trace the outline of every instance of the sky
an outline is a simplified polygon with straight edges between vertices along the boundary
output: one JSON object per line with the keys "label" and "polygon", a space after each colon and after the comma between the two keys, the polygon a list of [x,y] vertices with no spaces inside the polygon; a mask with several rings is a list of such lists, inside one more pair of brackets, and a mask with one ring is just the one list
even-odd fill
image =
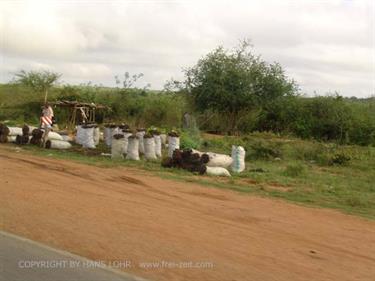
{"label": "sky", "polygon": [[250,39],[253,45],[253,51],[269,63],[278,62],[283,66],[288,76],[294,79],[300,86],[301,92],[310,95],[322,95],[336,91],[344,96],[368,97],[375,95],[375,1],[369,0],[324,0],[283,0],[277,1],[267,0],[197,1],[193,0],[175,1],[73,1],[66,0],[54,1],[16,1],[0,0],[0,83],[8,82],[18,70],[49,70],[62,73],[62,83],[80,84],[89,82],[116,87],[114,76],[122,77],[126,71],[132,74],[143,73],[144,77],[138,82],[139,88],[150,82],[152,89],[162,89],[166,81],[172,79],[183,80],[183,69],[193,66],[201,58],[220,45],[231,50],[243,39]]}

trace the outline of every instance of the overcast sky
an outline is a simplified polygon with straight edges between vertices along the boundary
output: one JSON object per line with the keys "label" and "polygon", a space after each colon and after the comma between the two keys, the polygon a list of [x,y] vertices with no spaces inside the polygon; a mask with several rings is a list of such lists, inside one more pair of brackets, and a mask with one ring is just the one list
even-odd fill
{"label": "overcast sky", "polygon": [[298,82],[303,92],[312,95],[336,91],[346,96],[366,97],[375,94],[375,6],[373,0],[333,1],[289,1],[285,0],[275,1],[260,0],[254,1],[116,1],[16,1],[0,0],[0,21],[1,49],[0,82],[7,82],[18,69],[48,69],[62,73],[64,82],[79,84],[90,81],[97,84],[115,86],[114,75],[122,75],[126,71],[132,73],[144,73],[143,83],[150,83],[153,89],[161,89],[166,81],[171,78],[179,79],[183,78],[181,69],[194,65],[197,60],[219,45],[229,48],[237,46],[239,39],[250,38],[254,46],[254,52],[261,55],[268,62],[278,61],[286,70],[287,74]]}

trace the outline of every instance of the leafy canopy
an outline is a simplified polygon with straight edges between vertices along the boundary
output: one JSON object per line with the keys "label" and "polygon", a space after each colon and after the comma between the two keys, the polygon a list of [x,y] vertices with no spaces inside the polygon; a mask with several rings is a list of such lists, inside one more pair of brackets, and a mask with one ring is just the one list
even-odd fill
{"label": "leafy canopy", "polygon": [[24,70],[22,70],[15,74],[14,81],[15,83],[30,87],[31,88],[35,91],[38,92],[43,92],[53,86],[58,80],[61,76],[61,74],[45,70],[43,71],[30,71],[28,72]]}
{"label": "leafy canopy", "polygon": [[45,93],[45,102],[47,102],[48,90],[58,81],[61,76],[59,73],[53,72],[47,70],[41,71],[33,71],[35,70],[29,71],[22,70],[15,74],[13,81],[14,83],[29,87],[36,92]]}
{"label": "leafy canopy", "polygon": [[235,129],[237,123],[241,113],[252,109],[256,107],[264,107],[278,99],[283,97],[295,95],[298,91],[295,82],[287,78],[283,69],[278,63],[269,64],[262,60],[260,56],[256,56],[252,53],[249,42],[245,40],[236,48],[232,51],[219,47],[198,61],[196,65],[185,71],[186,78],[185,83],[188,90],[191,95],[196,109],[200,111],[204,111],[209,110],[227,115],[231,121],[231,130]]}

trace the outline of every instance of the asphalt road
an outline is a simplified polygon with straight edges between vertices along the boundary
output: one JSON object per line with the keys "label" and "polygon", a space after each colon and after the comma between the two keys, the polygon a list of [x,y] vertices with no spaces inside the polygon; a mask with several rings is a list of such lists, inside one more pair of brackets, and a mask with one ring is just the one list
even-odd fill
{"label": "asphalt road", "polygon": [[64,251],[57,250],[33,241],[4,232],[0,231],[0,281],[136,281],[145,280],[111,269],[100,267],[100,261],[93,262],[82,257],[77,256]]}

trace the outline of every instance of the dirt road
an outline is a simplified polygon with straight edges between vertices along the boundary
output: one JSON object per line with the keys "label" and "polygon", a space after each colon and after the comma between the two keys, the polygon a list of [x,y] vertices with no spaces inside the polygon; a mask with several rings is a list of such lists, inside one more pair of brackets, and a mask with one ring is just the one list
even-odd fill
{"label": "dirt road", "polygon": [[[92,259],[111,261],[131,261],[131,266],[124,271],[153,280],[286,280],[375,280],[375,222],[329,210],[303,207],[276,200],[264,198],[153,177],[142,171],[123,168],[101,168],[65,161],[24,155],[10,151],[8,147],[0,147],[0,207],[1,229]],[[151,265],[144,262],[156,262]]]}

